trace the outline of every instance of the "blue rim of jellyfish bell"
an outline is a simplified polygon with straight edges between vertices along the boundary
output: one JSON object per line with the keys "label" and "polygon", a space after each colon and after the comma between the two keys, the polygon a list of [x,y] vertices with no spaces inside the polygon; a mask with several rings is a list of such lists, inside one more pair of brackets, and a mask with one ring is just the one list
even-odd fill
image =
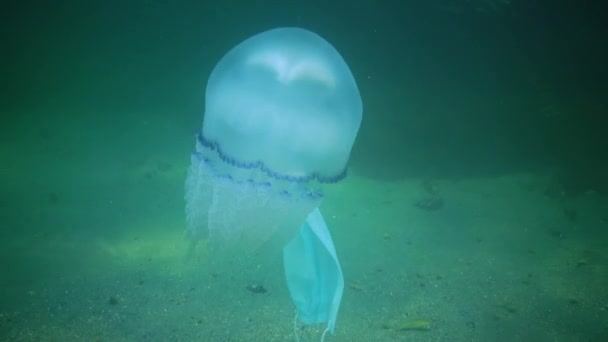
{"label": "blue rim of jellyfish bell", "polygon": [[337,175],[330,177],[323,176],[316,172],[306,176],[293,176],[276,172],[266,167],[262,161],[244,162],[236,159],[223,152],[219,144],[204,137],[201,131],[197,135],[197,140],[201,146],[213,151],[216,151],[219,158],[224,162],[232,166],[243,169],[258,169],[263,172],[269,177],[277,180],[295,183],[307,183],[315,180],[324,184],[331,184],[336,183],[342,180],[346,177],[347,173],[346,167]]}
{"label": "blue rim of jellyfish bell", "polygon": [[[207,166],[212,173],[214,177],[232,182],[239,185],[244,185],[246,184],[257,188],[268,189],[273,187],[272,183],[268,181],[257,182],[252,179],[243,180],[239,180],[235,178],[229,174],[222,174],[216,173],[214,169],[213,164],[210,159],[200,152],[193,152],[192,155],[200,162]],[[305,189],[299,193],[299,197],[304,198],[315,200],[321,199],[324,197],[322,193],[318,191],[314,191],[310,189]],[[296,197],[298,194],[289,191],[285,189],[279,191],[280,195],[290,198],[294,198],[294,194]]]}

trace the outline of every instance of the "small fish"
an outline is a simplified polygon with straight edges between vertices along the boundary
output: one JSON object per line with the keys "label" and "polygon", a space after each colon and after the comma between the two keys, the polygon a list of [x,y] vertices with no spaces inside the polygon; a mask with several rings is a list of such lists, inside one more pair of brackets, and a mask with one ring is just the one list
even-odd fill
{"label": "small fish", "polygon": [[364,289],[362,284],[355,282],[351,282],[349,283],[348,284],[349,288],[350,288],[356,291],[362,291]]}

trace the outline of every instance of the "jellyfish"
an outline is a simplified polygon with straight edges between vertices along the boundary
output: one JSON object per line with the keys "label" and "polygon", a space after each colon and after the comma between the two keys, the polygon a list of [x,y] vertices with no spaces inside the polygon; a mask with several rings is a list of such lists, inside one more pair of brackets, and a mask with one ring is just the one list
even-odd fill
{"label": "jellyfish", "polygon": [[344,286],[344,280],[331,235],[319,208],[325,188],[346,178],[346,166],[362,119],[362,104],[358,88],[349,67],[333,46],[316,34],[300,28],[278,28],[255,35],[234,47],[220,60],[209,76],[205,96],[205,110],[202,127],[196,138],[196,143],[186,181],[186,218],[187,232],[193,241],[204,240],[210,251],[210,258],[250,271],[256,268],[263,253],[283,253],[283,269],[288,290],[296,307],[296,318],[303,324],[326,323],[325,332],[333,333]]}

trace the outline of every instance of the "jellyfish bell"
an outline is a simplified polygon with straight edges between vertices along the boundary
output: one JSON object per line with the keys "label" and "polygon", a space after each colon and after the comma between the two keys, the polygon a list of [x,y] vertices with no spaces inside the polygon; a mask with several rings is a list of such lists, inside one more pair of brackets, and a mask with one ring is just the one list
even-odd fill
{"label": "jellyfish bell", "polygon": [[[297,170],[306,174],[317,172],[330,177],[343,171],[345,166],[361,120],[361,101],[355,81],[343,59],[331,45],[314,33],[299,28],[282,28],[261,33],[246,40],[227,53],[212,72],[207,85],[205,116],[203,124],[203,135],[209,139],[219,141],[226,153],[240,160],[262,160],[268,168],[278,173],[289,174]],[[307,151],[307,143],[322,133],[335,138],[335,143],[317,152],[314,160],[299,157]]]}

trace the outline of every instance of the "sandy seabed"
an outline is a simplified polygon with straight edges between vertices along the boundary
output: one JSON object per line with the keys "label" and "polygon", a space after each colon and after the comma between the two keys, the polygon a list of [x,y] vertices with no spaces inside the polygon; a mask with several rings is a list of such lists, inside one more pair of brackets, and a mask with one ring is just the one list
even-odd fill
{"label": "sandy seabed", "polygon": [[[608,199],[592,193],[569,199],[546,195],[552,179],[544,174],[515,174],[476,179],[451,180],[405,179],[390,182],[362,177],[354,166],[346,180],[328,188],[321,209],[330,228],[347,282],[335,334],[324,341],[608,341],[608,220]],[[0,252],[2,268],[0,300],[0,339],[6,341],[295,341],[294,308],[285,285],[280,258],[276,262],[276,270],[261,279],[248,279],[226,272],[211,272],[203,250],[184,263],[183,181],[188,163],[187,157],[176,160],[176,154],[189,151],[161,150],[154,154],[143,147],[118,156],[111,151],[104,153],[98,143],[85,143],[81,150],[62,149],[42,132],[31,133],[50,142],[44,145],[24,136],[30,145],[11,140],[0,149],[2,159],[10,161],[0,174],[5,184]],[[300,341],[319,341],[323,326],[295,326]],[[147,122],[138,122],[144,141],[160,133]],[[421,208],[415,204],[430,198],[441,198],[438,208]],[[267,293],[254,293],[245,289],[253,281],[263,285]],[[168,128],[183,134],[179,127]]]}

